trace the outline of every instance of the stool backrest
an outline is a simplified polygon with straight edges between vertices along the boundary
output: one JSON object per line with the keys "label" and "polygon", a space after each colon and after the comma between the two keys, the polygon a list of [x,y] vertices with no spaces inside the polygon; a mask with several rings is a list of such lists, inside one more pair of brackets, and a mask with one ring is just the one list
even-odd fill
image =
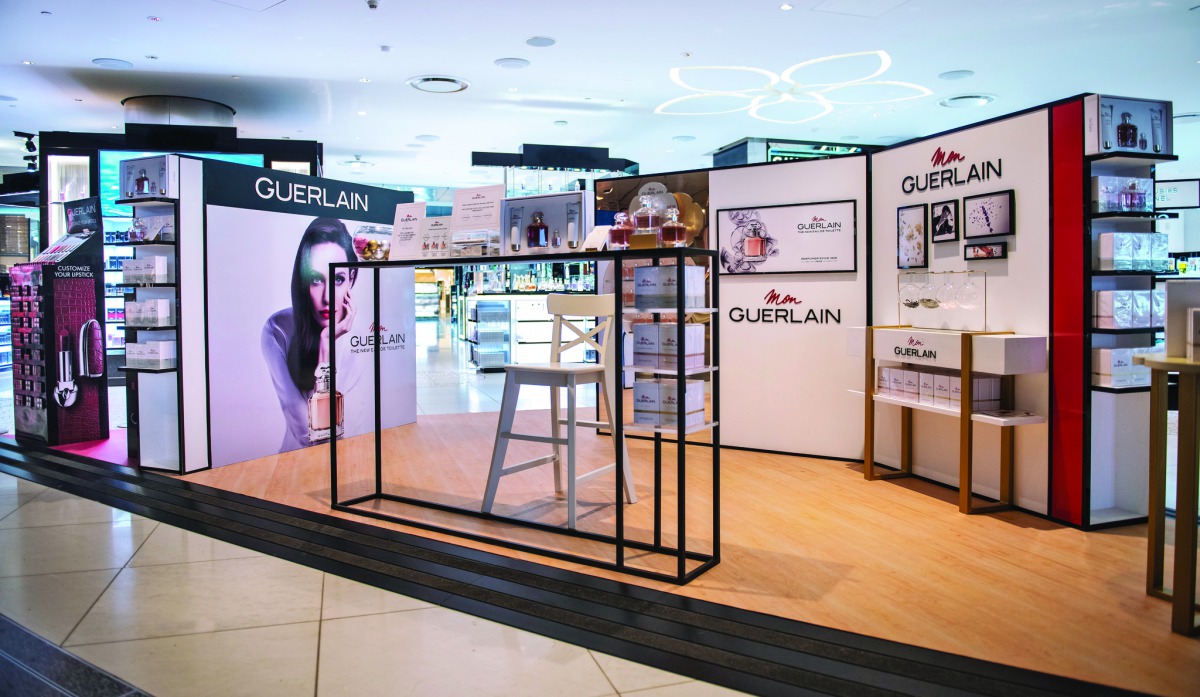
{"label": "stool backrest", "polygon": [[[612,337],[616,332],[609,330],[619,325],[613,321],[615,300],[613,294],[596,295],[550,294],[547,298],[547,310],[553,317],[551,356],[551,363],[559,363],[561,355],[569,349],[582,344],[597,351],[600,365],[605,363]],[[589,330],[581,328],[568,317],[596,318],[596,326]],[[564,337],[564,329],[571,330]]]}

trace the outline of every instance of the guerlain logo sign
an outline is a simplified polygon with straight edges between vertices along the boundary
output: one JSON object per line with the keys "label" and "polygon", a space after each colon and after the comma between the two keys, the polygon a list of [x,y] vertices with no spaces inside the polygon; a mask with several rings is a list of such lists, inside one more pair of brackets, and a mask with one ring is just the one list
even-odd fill
{"label": "guerlain logo sign", "polygon": [[937,351],[921,348],[925,346],[921,340],[910,336],[907,341],[907,346],[895,346],[894,351],[895,355],[905,358],[914,359],[919,359],[936,360],[937,356]]}
{"label": "guerlain logo sign", "polygon": [[262,176],[255,181],[255,193],[262,199],[276,199],[282,202],[289,202],[305,205],[314,205],[332,208],[344,208],[357,211],[368,211],[368,195],[343,191],[338,191],[335,196],[331,196],[328,190],[319,186],[302,184],[297,182],[287,183]]}
{"label": "guerlain logo sign", "polygon": [[368,329],[368,334],[350,336],[351,353],[361,353],[370,352],[375,345],[379,346],[381,351],[404,349],[406,340],[403,333],[391,333],[385,326],[372,323]]}
{"label": "guerlain logo sign", "polygon": [[803,301],[790,294],[780,292],[773,288],[763,296],[763,303],[766,307],[752,308],[732,307],[729,314],[730,319],[735,322],[806,324],[841,324],[841,309],[802,307]]}
{"label": "guerlain logo sign", "polygon": [[930,158],[930,166],[934,171],[903,177],[901,185],[902,192],[907,195],[921,192],[932,191],[1002,178],[1002,158],[972,164],[965,170],[957,164],[966,162],[966,156],[953,150],[945,151],[941,147],[937,147]]}
{"label": "guerlain logo sign", "polygon": [[841,230],[843,226],[841,221],[829,222],[824,218],[817,216],[813,216],[810,222],[806,223],[802,222],[797,224],[797,229],[798,233],[830,232]]}

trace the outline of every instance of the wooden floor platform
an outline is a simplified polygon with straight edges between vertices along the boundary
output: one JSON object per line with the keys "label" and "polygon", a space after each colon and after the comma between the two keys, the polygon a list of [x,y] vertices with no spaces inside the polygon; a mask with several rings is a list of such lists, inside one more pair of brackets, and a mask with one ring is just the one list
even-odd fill
{"label": "wooden floor platform", "polygon": [[[958,513],[955,492],[917,479],[867,483],[858,464],[726,449],[722,451],[722,563],[687,586],[678,587],[510,551],[390,523],[380,525],[718,603],[982,659],[1156,694],[1193,696],[1200,681],[1200,641],[1170,633],[1168,603],[1145,596],[1145,525],[1085,533],[1016,511],[969,517]],[[417,424],[388,430],[383,439],[385,489],[473,509],[482,498],[497,413],[421,416]],[[330,513],[328,447],[317,447],[190,475],[185,480],[322,513]],[[552,523],[565,522],[565,502],[553,495],[549,467],[505,477],[497,499],[497,513]],[[408,506],[402,514],[475,531],[514,535],[586,553],[589,542]],[[368,435],[339,445],[339,497],[350,497],[370,480],[374,440]],[[581,488],[581,529],[611,531],[615,501],[613,480],[608,475]],[[648,441],[629,440],[640,502],[624,509],[631,528],[645,531],[649,515],[652,446]],[[688,471],[689,535],[703,545],[711,528],[708,468],[695,466]],[[581,444],[582,469],[611,461],[610,439],[588,433]],[[689,462],[709,463],[709,448],[689,445]],[[673,477],[665,476],[663,490],[668,502],[676,489]],[[545,419],[545,412],[521,412],[531,424]],[[335,515],[371,523],[375,521],[340,512]],[[527,457],[514,446],[510,462]]]}

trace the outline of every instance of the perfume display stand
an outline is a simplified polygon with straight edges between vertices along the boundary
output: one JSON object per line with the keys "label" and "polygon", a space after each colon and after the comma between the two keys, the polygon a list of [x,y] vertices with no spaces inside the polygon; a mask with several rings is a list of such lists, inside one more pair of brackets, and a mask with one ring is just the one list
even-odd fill
{"label": "perfume display stand", "polygon": [[[1011,333],[918,329],[906,326],[866,327],[865,365],[866,391],[864,422],[864,477],[869,480],[913,476],[913,410],[920,410],[959,419],[959,509],[964,514],[995,511],[1012,507],[1014,500],[1014,427],[1046,422],[1045,416],[1010,412],[1013,406],[1014,375],[1045,372],[1045,337],[1020,336]],[[943,405],[934,400],[909,399],[883,393],[877,371],[881,362],[918,371],[922,367],[958,371],[961,388],[958,399]],[[1000,485],[996,503],[981,504],[974,500],[973,426],[976,422],[998,426],[1000,430]],[[901,429],[900,466],[896,471],[878,472],[875,463],[875,425],[877,404],[900,406]],[[1000,376],[1000,410],[977,414],[973,408],[976,398],[974,377],[981,374]],[[905,357],[919,358],[919,363],[904,361]]]}
{"label": "perfume display stand", "polygon": [[[176,241],[159,239],[148,241],[126,241],[114,245],[133,249],[133,259],[153,270],[155,261],[163,272],[157,277],[149,274],[132,277],[127,269],[120,285],[125,289],[124,330],[126,338],[126,365],[120,368],[127,376],[127,436],[129,458],[138,461],[142,468],[183,473],[180,451],[182,423],[179,417],[181,395],[177,348],[178,338],[177,270],[179,266]],[[145,198],[116,201],[117,205],[133,206],[133,217],[152,216],[172,216],[176,231],[179,227],[177,199],[169,198]]]}
{"label": "perfume display stand", "polygon": [[[1200,486],[1200,363],[1186,359],[1153,355],[1134,356],[1134,363],[1151,369],[1150,403],[1149,493],[1147,579],[1147,594],[1172,602],[1171,628],[1174,633],[1198,636],[1200,628],[1196,621],[1198,490]],[[1165,586],[1167,453],[1168,413],[1168,373],[1178,374],[1178,424],[1177,475],[1172,587]]]}
{"label": "perfume display stand", "polygon": [[[638,504],[625,504],[621,448],[617,448],[614,488],[614,533],[608,534],[480,512],[478,503],[458,506],[386,492],[383,439],[379,421],[380,391],[376,367],[375,409],[377,415],[372,463],[363,463],[364,449],[340,447],[336,435],[330,446],[330,480],[332,509],[394,522],[555,558],[673,583],[687,583],[720,562],[720,490],[719,381],[711,380],[711,412],[705,411],[702,377],[711,377],[717,369],[718,323],[718,285],[704,279],[701,288],[694,283],[664,284],[669,290],[629,307],[620,293],[614,295],[616,318],[639,313],[657,318],[707,316],[704,365],[694,361],[682,349],[664,364],[628,368],[662,396],[658,407],[629,410],[621,399],[615,399],[613,419],[618,442],[627,434],[642,434],[653,439],[653,493],[639,496]],[[670,273],[679,268],[709,270],[715,262],[716,252],[687,248],[527,256],[511,263],[607,261],[619,266],[643,260]],[[380,510],[388,503],[409,505],[503,524],[490,535],[477,526],[452,527]],[[584,548],[595,549],[598,542],[606,553],[589,557],[560,545],[548,548],[502,534],[505,528],[514,525],[582,540]],[[340,472],[372,472],[371,493],[343,499],[338,486],[351,484],[338,478]],[[711,445],[675,447],[675,458],[664,457],[663,444],[680,440],[680,434],[711,430]],[[390,270],[421,265],[420,261],[398,261],[358,266],[360,273],[384,274]],[[617,366],[625,365],[623,342],[613,341],[610,371],[614,380]],[[685,346],[687,323],[664,325],[664,333],[674,329],[676,346]],[[695,489],[696,474],[687,474],[696,467],[712,488]],[[395,452],[387,452],[387,468],[405,468]],[[638,525],[629,525],[625,507],[638,506]],[[482,486],[486,473],[486,451],[480,460],[479,481]],[[479,264],[480,260],[450,259],[452,265]],[[705,541],[688,538],[700,529],[706,530]],[[707,456],[696,458],[695,447],[708,448]],[[338,358],[335,347],[331,348],[334,375]],[[699,413],[693,408],[696,397],[700,398]],[[664,477],[673,485],[664,490]],[[711,534],[706,525],[711,514]],[[357,266],[334,264],[332,268]]]}

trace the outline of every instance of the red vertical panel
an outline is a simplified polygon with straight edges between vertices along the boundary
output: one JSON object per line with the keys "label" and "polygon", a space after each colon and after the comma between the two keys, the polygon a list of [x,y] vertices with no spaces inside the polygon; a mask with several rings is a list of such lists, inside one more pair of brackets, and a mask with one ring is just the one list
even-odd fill
{"label": "red vertical panel", "polygon": [[1083,102],[1079,100],[1051,108],[1052,203],[1051,306],[1052,356],[1050,436],[1051,499],[1050,516],[1077,525],[1083,524],[1084,456],[1090,444],[1085,442],[1086,428],[1085,398],[1090,378],[1084,374],[1085,330],[1088,303],[1085,269],[1090,260],[1084,225],[1084,200]]}

